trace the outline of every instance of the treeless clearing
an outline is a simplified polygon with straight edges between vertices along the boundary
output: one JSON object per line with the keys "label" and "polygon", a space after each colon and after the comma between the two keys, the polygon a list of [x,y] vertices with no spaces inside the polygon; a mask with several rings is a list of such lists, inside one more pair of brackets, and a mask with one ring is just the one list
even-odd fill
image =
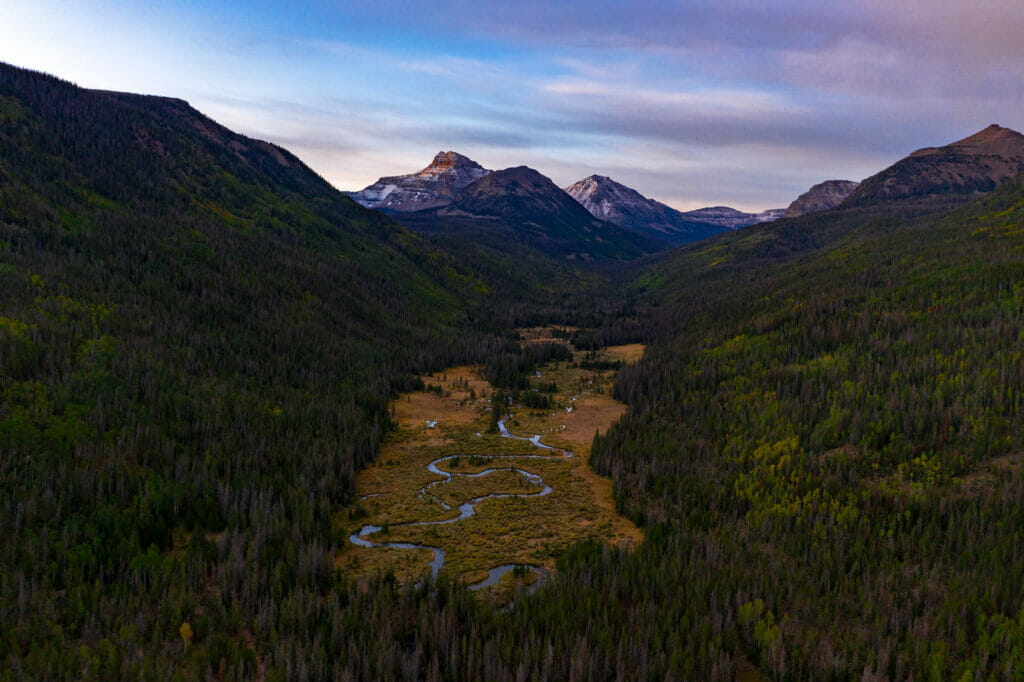
{"label": "treeless clearing", "polygon": [[[491,422],[489,399],[494,392],[474,367],[457,367],[423,378],[428,390],[400,396],[392,405],[393,418],[399,427],[390,434],[378,460],[361,474],[357,482],[358,503],[336,515],[336,523],[345,537],[367,524],[389,528],[369,538],[375,542],[403,542],[442,548],[446,553],[443,571],[472,585],[486,577],[489,568],[507,564],[526,564],[554,570],[554,559],[567,544],[588,538],[633,547],[642,540],[642,532],[629,520],[616,514],[611,480],[595,474],[588,463],[594,432],[604,432],[625,412],[625,406],[610,397],[614,371],[586,370],[567,362],[541,366],[538,382],[558,384],[551,410],[514,409],[506,427],[518,439],[487,432]],[[362,576],[391,569],[398,576],[420,577],[432,556],[428,550],[404,550],[346,545],[335,561],[337,567]],[[510,574],[480,593],[488,599],[507,599],[512,586],[532,582],[532,574],[514,581]],[[630,344],[598,351],[598,360],[636,361],[644,347]],[[474,506],[475,514],[451,523],[435,522],[459,517],[459,504],[496,493],[514,496],[483,499]],[[525,439],[541,433],[543,444],[571,451],[574,457],[564,458],[559,451],[538,448]],[[448,480],[426,468],[434,461],[439,470],[457,474]],[[541,478],[543,484],[508,469],[519,469]],[[488,469],[496,470],[483,476],[457,475],[478,473]],[[544,486],[550,486],[550,494],[538,495]],[[452,507],[446,511],[438,500]]]}
{"label": "treeless clearing", "polygon": [[626,405],[615,400],[608,394],[581,395],[575,402],[573,412],[562,417],[566,428],[556,434],[556,438],[570,441],[586,447],[588,454],[595,432],[607,430],[609,426],[621,417],[626,412]]}
{"label": "treeless clearing", "polygon": [[626,363],[635,363],[641,358],[644,352],[645,348],[642,344],[626,344],[628,345],[612,346],[606,348],[605,352],[621,360]]}
{"label": "treeless clearing", "polygon": [[422,376],[424,384],[428,386],[440,386],[442,391],[440,395],[434,392],[422,391],[405,394],[391,403],[394,420],[402,427],[425,427],[427,422],[439,419],[442,414],[447,422],[459,424],[466,424],[478,417],[481,411],[490,408],[487,399],[492,391],[486,380],[482,379],[474,368],[464,366],[452,368],[441,373]]}
{"label": "treeless clearing", "polygon": [[972,497],[989,494],[996,488],[1000,480],[1018,475],[1022,472],[1022,462],[1024,462],[1024,455],[1019,453],[1011,455],[1006,455],[994,458],[978,466],[975,470],[964,476],[954,480],[955,492],[960,497]]}

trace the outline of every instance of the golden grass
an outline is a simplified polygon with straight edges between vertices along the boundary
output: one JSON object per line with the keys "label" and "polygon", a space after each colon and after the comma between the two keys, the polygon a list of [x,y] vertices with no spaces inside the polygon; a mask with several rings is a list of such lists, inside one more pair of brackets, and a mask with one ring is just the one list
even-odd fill
{"label": "golden grass", "polygon": [[[407,542],[444,548],[446,554],[444,571],[470,584],[485,579],[487,570],[500,564],[529,564],[553,570],[555,557],[567,544],[587,538],[633,547],[642,540],[642,532],[627,519],[616,515],[611,481],[594,473],[588,464],[593,433],[606,431],[626,410],[610,396],[614,372],[585,370],[564,362],[541,367],[542,383],[557,382],[556,409],[540,411],[517,407],[507,426],[515,435],[543,434],[542,443],[571,450],[575,456],[566,459],[554,451],[536,448],[531,443],[488,434],[490,387],[473,367],[457,367],[422,379],[428,385],[441,386],[441,394],[420,392],[400,396],[391,406],[398,428],[391,433],[377,461],[359,475],[356,493],[367,498],[336,515],[336,523],[346,536],[366,524],[388,526],[387,534],[370,536],[370,541]],[[348,543],[336,559],[336,566],[362,576],[390,569],[397,575],[422,576],[432,556],[429,551],[355,547]],[[425,469],[433,459],[459,454],[458,466],[448,459],[437,466],[444,471],[467,474],[493,468],[515,467],[540,476],[553,492],[545,496],[487,499],[477,503],[475,516],[452,523],[436,525],[398,525],[416,521],[435,521],[458,517],[458,504],[491,493],[532,494],[542,489],[518,471],[496,471],[481,477],[456,476],[427,490],[454,508],[446,511],[434,499],[417,493],[431,482],[445,479]],[[486,591],[485,598],[502,600],[537,578],[534,573],[516,580],[510,574]],[[631,345],[600,350],[598,358],[633,362],[643,353],[643,346]],[[426,420],[437,420],[436,426],[428,428]]]}
{"label": "golden grass", "polygon": [[[437,486],[429,491],[442,500],[453,507],[476,497],[491,494],[533,494],[538,493],[542,490],[542,486],[532,483],[522,474],[518,472],[505,470],[493,472],[480,478],[454,477],[450,483]],[[498,461],[497,466],[506,466],[509,464]],[[459,467],[450,470],[458,472]]]}
{"label": "golden grass", "polygon": [[628,345],[611,346],[604,349],[608,354],[627,363],[635,363],[641,358],[644,352],[645,348],[642,344],[626,344]]}

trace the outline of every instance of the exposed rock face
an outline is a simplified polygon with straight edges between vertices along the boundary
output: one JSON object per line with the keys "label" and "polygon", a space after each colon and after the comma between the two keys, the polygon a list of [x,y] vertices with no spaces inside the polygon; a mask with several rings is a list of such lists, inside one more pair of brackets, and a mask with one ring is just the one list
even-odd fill
{"label": "exposed rock face", "polygon": [[439,215],[502,219],[520,222],[533,222],[538,219],[551,220],[568,223],[591,223],[595,220],[586,210],[539,172],[525,166],[520,166],[495,172],[466,187],[457,194],[453,202],[437,211]]}
{"label": "exposed rock face", "polygon": [[465,156],[452,151],[438,153],[429,166],[416,173],[400,176],[382,177],[375,183],[360,191],[346,193],[360,204],[368,208],[397,212],[410,212],[446,205],[452,201],[458,191],[491,172]]}
{"label": "exposed rock face", "polygon": [[[689,212],[681,212],[649,198],[605,176],[594,175],[578,182],[561,192],[570,196],[594,217],[669,244],[680,244],[702,239],[718,232],[778,219],[786,209],[771,209],[758,214],[746,213],[727,207],[711,207]],[[344,193],[365,207],[392,213],[408,213],[430,209],[439,209],[453,204],[461,191],[477,181],[494,173],[466,157],[453,151],[439,152],[430,164],[420,172],[404,175],[383,177],[363,190]],[[525,166],[504,171],[511,177],[522,169],[536,173]],[[453,208],[453,215],[467,215],[462,208]]]}
{"label": "exposed rock face", "polygon": [[654,200],[646,198],[636,191],[605,176],[593,175],[568,186],[565,191],[596,217],[626,228],[663,239],[673,244],[680,244],[699,240],[727,229],[719,225],[693,220],[677,210]]}
{"label": "exposed rock face", "polygon": [[690,219],[710,223],[732,230],[763,222],[769,222],[781,218],[786,209],[769,209],[760,213],[745,213],[729,207],[721,206],[714,206],[690,211],[682,214]]}
{"label": "exposed rock face", "polygon": [[754,224],[774,221],[784,217],[786,209],[784,208],[775,208],[762,211],[754,215],[755,220]]}
{"label": "exposed rock face", "polygon": [[647,212],[655,202],[644,197],[634,190],[614,181],[607,176],[592,175],[565,188],[566,192],[580,203],[595,217],[617,223],[622,219],[635,214]]}
{"label": "exposed rock face", "polygon": [[815,185],[792,202],[786,210],[784,217],[791,218],[832,209],[840,204],[859,186],[858,182],[846,180],[829,180]]}
{"label": "exposed rock face", "polygon": [[881,172],[864,180],[845,201],[844,206],[868,206],[906,199],[935,201],[965,199],[975,194],[988,192],[1004,182],[1024,173],[1024,135],[994,124],[978,133],[944,147],[920,149]]}
{"label": "exposed rock face", "polygon": [[524,165],[488,174],[459,191],[454,200],[448,205],[434,210],[437,216],[463,220],[474,220],[478,226],[499,226],[519,238],[539,246],[551,254],[572,257],[630,257],[667,248],[666,241],[653,238],[596,218],[584,207],[542,174]]}

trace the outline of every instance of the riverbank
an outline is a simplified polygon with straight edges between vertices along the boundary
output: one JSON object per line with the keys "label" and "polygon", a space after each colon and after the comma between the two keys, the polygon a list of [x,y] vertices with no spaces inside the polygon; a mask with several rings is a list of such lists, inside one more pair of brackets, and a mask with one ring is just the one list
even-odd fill
{"label": "riverbank", "polygon": [[[594,431],[605,431],[626,409],[610,397],[614,370],[590,370],[579,367],[584,354],[578,353],[574,363],[555,363],[542,367],[535,383],[556,384],[550,410],[513,407],[501,430],[490,432],[493,391],[473,367],[460,367],[422,378],[428,390],[402,395],[391,406],[396,425],[377,461],[360,475],[357,485],[360,501],[337,515],[336,524],[353,539],[337,557],[336,567],[359,576],[390,570],[399,578],[416,579],[441,565],[450,576],[496,596],[509,594],[511,585],[537,583],[553,571],[555,557],[567,544],[589,537],[629,547],[638,543],[642,534],[630,521],[615,514],[611,480],[595,475],[588,463]],[[635,345],[608,348],[598,352],[599,360],[628,362],[637,359],[643,348]],[[492,586],[484,583],[498,566],[531,566],[529,570],[506,570]]]}

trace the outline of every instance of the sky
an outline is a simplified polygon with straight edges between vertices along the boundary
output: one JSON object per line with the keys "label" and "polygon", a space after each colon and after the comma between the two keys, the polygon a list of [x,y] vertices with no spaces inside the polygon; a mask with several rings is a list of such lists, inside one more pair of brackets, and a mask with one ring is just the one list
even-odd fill
{"label": "sky", "polygon": [[51,73],[84,86],[178,97],[233,130],[285,146],[339,189],[360,189],[382,176],[413,172],[425,166],[438,151],[455,150],[492,169],[526,164],[564,186],[592,174],[606,175],[681,210],[720,204],[751,211],[784,206],[812,185],[826,179],[863,179],[920,147],[945,145],[994,123],[1024,131],[1024,3],[1019,0],[847,0],[838,4],[819,0],[629,2],[440,0],[399,2],[155,0],[0,0],[0,61]]}

